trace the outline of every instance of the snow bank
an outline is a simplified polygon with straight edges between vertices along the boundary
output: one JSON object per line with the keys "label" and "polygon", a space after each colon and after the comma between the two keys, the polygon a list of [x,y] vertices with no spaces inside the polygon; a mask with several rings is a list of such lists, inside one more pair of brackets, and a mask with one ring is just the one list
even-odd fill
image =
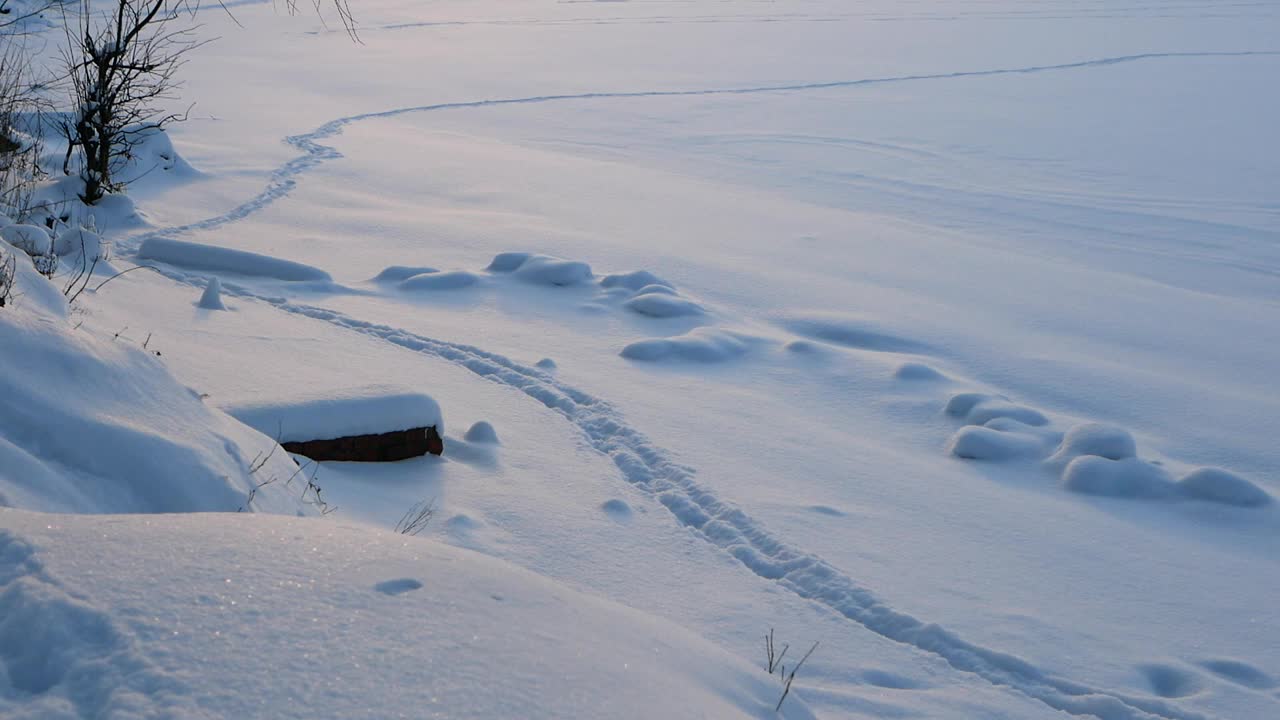
{"label": "snow bank", "polygon": [[593,274],[590,266],[585,263],[565,260],[548,256],[521,252],[507,252],[496,255],[486,269],[491,272],[500,273],[510,273],[519,279],[533,284],[555,286],[567,286],[583,284],[590,281]]}
{"label": "snow bank", "polygon": [[[29,263],[18,263],[18,298],[0,311],[0,505],[60,512],[154,512],[233,511],[246,506],[248,493],[259,479],[290,476],[297,467],[282,453],[254,475],[248,470],[254,456],[271,448],[271,440],[204,404],[194,392],[175,381],[161,360],[126,337],[98,336],[85,329],[74,330],[68,322],[66,304],[58,288],[35,273]],[[292,493],[271,486],[257,493],[252,509],[294,513],[300,509]],[[0,244],[0,252],[17,252],[11,245]]]}
{"label": "snow bank", "polygon": [[330,281],[331,275],[317,268],[291,261],[250,252],[215,246],[161,238],[149,238],[143,242],[138,251],[138,258],[150,260],[190,269],[223,272],[288,281]]}
{"label": "snow bank", "polygon": [[779,716],[772,711],[779,694],[777,678],[672,623],[584,594],[495,558],[427,540],[344,523],[258,515],[194,515],[139,518],[64,517],[0,510],[0,658],[10,682],[0,681],[0,717],[380,718],[402,717],[495,718],[812,718],[800,691],[791,693]]}
{"label": "snow bank", "polygon": [[222,407],[226,412],[253,428],[282,442],[296,442],[375,434],[433,426],[443,435],[444,428],[441,409],[435,400],[426,394],[413,392],[399,386],[376,385],[321,392],[297,397],[260,400],[232,404]]}

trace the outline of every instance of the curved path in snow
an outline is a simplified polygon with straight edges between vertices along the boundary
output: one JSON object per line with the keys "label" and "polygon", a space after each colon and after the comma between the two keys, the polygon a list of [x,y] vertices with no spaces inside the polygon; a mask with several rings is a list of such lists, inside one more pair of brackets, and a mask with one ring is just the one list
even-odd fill
{"label": "curved path in snow", "polygon": [[[1201,720],[1207,717],[1160,699],[1124,694],[1051,675],[1019,657],[971,643],[944,628],[893,609],[860,583],[815,555],[787,545],[752,518],[699,483],[693,469],[673,461],[672,456],[626,422],[624,415],[607,401],[571,387],[542,371],[477,347],[435,339],[390,326],[359,320],[336,311],[260,294],[239,285],[225,284],[227,294],[268,303],[283,311],[312,318],[459,365],[494,382],[516,389],[556,411],[579,429],[594,449],[611,458],[627,481],[658,500],[682,524],[708,542],[725,550],[758,576],[772,580],[801,597],[818,602],[875,633],[940,657],[952,666],[1035,699],[1061,712],[1110,720]],[[355,122],[419,112],[579,100],[743,94],[825,89],[910,81],[1043,72],[1103,66],[1161,58],[1280,55],[1280,51],[1142,54],[1046,66],[763,87],[675,91],[587,93],[424,105],[338,118],[308,133],[286,139],[305,154],[276,169],[262,193],[224,214],[194,223],[142,233],[121,243],[126,255],[134,254],[142,240],[218,228],[246,217],[286,196],[297,185],[297,176],[342,154],[321,142]],[[208,276],[162,267],[162,273],[175,281],[203,287]]]}

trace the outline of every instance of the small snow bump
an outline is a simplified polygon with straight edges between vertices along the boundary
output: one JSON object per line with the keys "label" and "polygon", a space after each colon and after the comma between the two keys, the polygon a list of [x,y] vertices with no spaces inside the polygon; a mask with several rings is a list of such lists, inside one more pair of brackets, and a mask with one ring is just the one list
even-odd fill
{"label": "small snow bump", "polygon": [[479,282],[479,277],[473,273],[465,271],[457,270],[458,271],[424,273],[411,276],[398,283],[398,288],[407,291],[418,291],[451,290],[469,287]]}
{"label": "small snow bump", "polygon": [[611,499],[601,504],[602,510],[615,519],[624,519],[632,516],[632,509],[625,501],[618,499]]}
{"label": "small snow bump", "polygon": [[665,318],[702,315],[706,313],[702,307],[686,299],[663,293],[648,293],[631,298],[624,303],[625,307],[639,314],[656,318]]}
{"label": "small snow bump", "polygon": [[499,440],[496,431],[490,422],[484,421],[477,421],[465,432],[464,439],[469,442],[480,443],[498,444]]}
{"label": "small snow bump", "polygon": [[604,276],[600,281],[600,285],[605,288],[614,288],[619,287],[634,291],[639,291],[650,286],[658,286],[670,291],[674,288],[671,284],[647,270],[639,270],[634,272],[612,274]]}
{"label": "small snow bump", "polygon": [[969,425],[962,428],[953,435],[949,448],[949,452],[959,458],[976,460],[999,461],[1034,455],[1042,451],[1042,442],[1036,437],[1019,433],[1004,432],[986,427]]}
{"label": "small snow bump", "polygon": [[1065,435],[1054,455],[1050,458],[1051,462],[1065,464],[1074,458],[1084,455],[1094,455],[1113,460],[1119,460],[1136,457],[1136,443],[1131,434],[1122,428],[1096,423],[1087,423],[1073,426]]}
{"label": "small snow bump", "polygon": [[1240,476],[1222,469],[1210,467],[1195,469],[1177,482],[1178,489],[1184,496],[1194,499],[1241,507],[1260,507],[1272,502],[1271,496],[1255,484]]}
{"label": "small snow bump", "polygon": [[417,275],[435,273],[439,272],[437,268],[418,266],[389,266],[383,270],[371,280],[377,283],[389,283],[402,281]]}
{"label": "small snow bump", "polygon": [[1086,455],[1073,459],[1064,470],[1062,479],[1064,487],[1070,491],[1084,494],[1133,499],[1155,499],[1169,497],[1174,491],[1174,484],[1162,469],[1136,458],[1113,460],[1094,455]]}
{"label": "small snow bump", "polygon": [[218,277],[214,276],[209,281],[198,303],[198,307],[202,309],[216,311],[222,311],[227,309],[221,298],[221,291],[222,287],[221,282]]}

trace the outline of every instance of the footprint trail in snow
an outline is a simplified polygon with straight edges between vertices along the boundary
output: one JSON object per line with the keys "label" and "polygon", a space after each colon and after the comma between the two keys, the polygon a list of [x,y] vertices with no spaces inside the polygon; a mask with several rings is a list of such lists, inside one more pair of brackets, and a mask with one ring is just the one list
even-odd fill
{"label": "footprint trail in snow", "polygon": [[[520,390],[575,424],[595,450],[611,458],[628,482],[660,501],[681,524],[734,557],[753,573],[776,582],[801,597],[818,602],[879,635],[940,657],[953,667],[1035,699],[1062,712],[1111,720],[1196,720],[1207,717],[1160,699],[1123,694],[1050,675],[1019,657],[971,643],[941,627],[893,609],[871,591],[820,558],[786,544],[737,507],[723,501],[696,481],[694,469],[679,464],[636,429],[608,402],[571,387],[538,368],[526,366],[477,347],[434,339],[394,327],[355,319],[339,312],[254,293],[239,285],[226,284],[224,293],[269,304],[280,310],[318,320],[460,365],[494,382]],[[1069,70],[1172,57],[1280,55],[1277,51],[1206,53],[1152,53],[1045,66],[761,87],[643,92],[603,92],[433,104],[339,118],[286,141],[305,153],[275,170],[263,192],[225,214],[191,224],[139,234],[121,244],[124,253],[133,256],[142,241],[221,227],[249,216],[288,195],[297,184],[297,176],[341,155],[336,149],[319,143],[355,122],[419,112],[566,101],[743,94],[829,89],[888,83]],[[209,278],[162,267],[160,272],[176,281],[203,288]]]}

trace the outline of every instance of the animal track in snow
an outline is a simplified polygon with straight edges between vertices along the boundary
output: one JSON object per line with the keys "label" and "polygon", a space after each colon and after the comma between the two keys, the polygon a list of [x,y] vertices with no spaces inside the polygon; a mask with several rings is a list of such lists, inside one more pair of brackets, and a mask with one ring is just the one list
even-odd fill
{"label": "animal track in snow", "polygon": [[423,588],[423,583],[418,580],[410,578],[401,578],[379,582],[373,587],[376,591],[386,595],[393,596],[398,595]]}
{"label": "animal track in snow", "polygon": [[[892,609],[866,588],[817,557],[786,545],[755,521],[696,482],[693,470],[677,463],[626,422],[608,403],[556,381],[549,374],[475,347],[433,339],[393,327],[356,320],[335,311],[292,303],[281,297],[260,295],[236,286],[228,294],[265,302],[283,311],[311,317],[406,348],[455,363],[490,380],[522,391],[577,426],[594,449],[612,458],[626,480],[657,499],[681,524],[708,542],[723,549],[761,577],[773,579],[797,595],[822,604],[879,635],[939,657],[957,669],[1011,689],[1066,713],[1118,720],[1125,718],[1158,718],[1186,720],[1203,717],[1167,702],[1106,690],[1048,674],[1028,661],[965,641],[949,631]],[[1147,54],[1042,66],[778,86],[678,91],[586,93],[433,104],[337,118],[310,132],[286,139],[304,153],[274,171],[264,191],[227,213],[191,224],[144,233],[121,245],[124,254],[147,239],[221,227],[255,213],[291,193],[300,175],[342,154],[319,141],[339,134],[347,125],[364,120],[416,113],[554,102],[653,97],[677,97],[817,90],[896,82],[1068,70],[1167,57],[1267,54],[1244,52]],[[857,326],[803,323],[799,327],[818,339],[867,350],[914,352],[922,345]],[[164,269],[162,273],[175,280],[203,287],[206,277],[193,278],[181,271]]]}
{"label": "animal track in snow", "polygon": [[1280,686],[1280,682],[1265,672],[1247,663],[1232,659],[1210,659],[1199,663],[1205,668],[1211,672],[1232,682],[1255,690],[1269,690]]}
{"label": "animal track in snow", "polygon": [[1184,669],[1171,665],[1154,663],[1139,666],[1139,670],[1146,680],[1154,694],[1166,698],[1178,698],[1190,696],[1202,690],[1204,684],[1196,674]]}

